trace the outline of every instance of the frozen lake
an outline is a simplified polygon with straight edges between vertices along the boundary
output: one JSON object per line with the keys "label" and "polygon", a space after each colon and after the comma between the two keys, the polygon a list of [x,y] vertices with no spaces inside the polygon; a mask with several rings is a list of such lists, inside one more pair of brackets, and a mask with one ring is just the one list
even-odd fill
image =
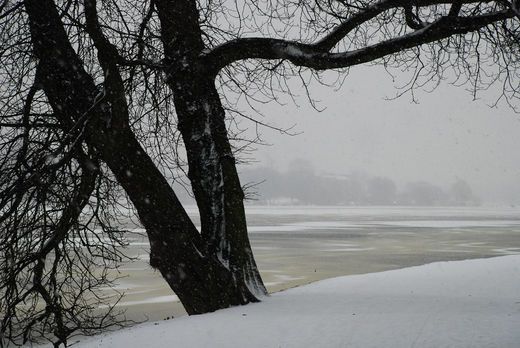
{"label": "frozen lake", "polygon": [[[259,268],[268,289],[272,292],[322,279],[345,275],[375,272],[424,264],[438,261],[470,259],[515,254],[520,254],[520,208],[445,207],[332,207],[250,206],[246,208],[251,241]],[[121,270],[129,276],[121,280],[118,287],[128,295],[120,303],[131,318],[157,320],[182,314],[182,309],[158,272],[154,272],[148,264],[148,250],[146,238],[137,236],[130,241],[129,255],[137,256],[139,260],[123,266]],[[195,207],[187,209],[197,225],[198,221]]]}

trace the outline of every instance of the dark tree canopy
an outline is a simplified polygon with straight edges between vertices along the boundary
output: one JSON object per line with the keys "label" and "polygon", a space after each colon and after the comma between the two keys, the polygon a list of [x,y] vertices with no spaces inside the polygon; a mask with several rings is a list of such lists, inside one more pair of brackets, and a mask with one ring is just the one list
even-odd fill
{"label": "dark tree canopy", "polygon": [[[0,13],[0,343],[19,343],[47,339],[60,346],[76,333],[88,334],[122,323],[110,306],[106,313],[97,308],[107,300],[100,295],[100,289],[110,285],[118,265],[126,259],[124,251],[127,233],[118,220],[122,216],[136,214],[150,241],[150,264],[159,271],[191,315],[258,301],[266,292],[250,248],[243,203],[244,195],[236,169],[236,152],[257,139],[243,139],[238,122],[242,119],[254,126],[264,125],[254,112],[244,112],[238,107],[248,102],[254,109],[265,102],[276,101],[280,93],[291,93],[286,80],[293,75],[301,79],[304,90],[312,78],[320,79],[320,70],[348,73],[348,67],[366,63],[382,65],[392,73],[409,75],[408,90],[428,84],[434,86],[447,76],[456,84],[468,86],[474,93],[493,84],[501,84],[502,98],[515,109],[519,84],[519,1],[343,0],[240,1],[226,0],[1,0]],[[200,230],[194,226],[172,188],[172,182],[182,180],[184,172],[198,206],[201,224]]]}

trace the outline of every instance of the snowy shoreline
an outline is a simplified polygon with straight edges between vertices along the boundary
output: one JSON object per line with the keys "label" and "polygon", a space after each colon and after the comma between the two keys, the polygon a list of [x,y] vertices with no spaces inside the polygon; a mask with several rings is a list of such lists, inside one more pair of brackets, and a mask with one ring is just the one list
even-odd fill
{"label": "snowy shoreline", "polygon": [[161,347],[166,345],[173,347],[398,347],[518,347],[520,340],[520,254],[493,258],[462,261],[441,262],[391,271],[333,278],[273,294],[258,304],[232,308],[208,314],[142,324],[131,328],[88,338],[73,346],[80,347]]}

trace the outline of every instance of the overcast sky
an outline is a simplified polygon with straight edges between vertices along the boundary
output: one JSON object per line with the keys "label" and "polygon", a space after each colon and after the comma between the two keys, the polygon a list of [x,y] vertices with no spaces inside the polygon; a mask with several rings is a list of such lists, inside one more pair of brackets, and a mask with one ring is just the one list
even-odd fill
{"label": "overcast sky", "polygon": [[494,108],[487,106],[496,99],[498,89],[493,90],[482,96],[482,100],[472,101],[472,95],[462,87],[455,87],[444,83],[431,93],[417,91],[418,104],[412,104],[410,94],[389,102],[385,98],[394,96],[396,90],[390,78],[375,67],[361,67],[352,69],[343,86],[339,91],[320,86],[312,89],[314,97],[322,101],[319,105],[327,109],[321,113],[313,110],[303,97],[299,99],[299,108],[292,103],[282,106],[273,103],[262,107],[268,121],[282,127],[297,124],[294,130],[304,133],[291,137],[266,129],[262,130],[263,139],[273,146],[260,146],[254,156],[259,162],[255,165],[270,166],[284,170],[294,159],[305,159],[312,163],[318,174],[344,174],[354,171],[365,171],[368,175],[390,177],[400,185],[408,181],[424,180],[443,186],[451,184],[458,178],[466,180],[472,187],[476,194],[486,201],[520,202],[520,116],[504,105]]}

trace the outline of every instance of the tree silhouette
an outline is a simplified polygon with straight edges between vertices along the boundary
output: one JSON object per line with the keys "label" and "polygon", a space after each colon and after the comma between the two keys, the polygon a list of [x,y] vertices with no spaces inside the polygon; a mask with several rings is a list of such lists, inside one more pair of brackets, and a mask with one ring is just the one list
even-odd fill
{"label": "tree silhouette", "polygon": [[[265,102],[288,90],[285,78],[298,75],[305,86],[320,70],[342,69],[369,62],[412,72],[409,90],[429,81],[434,84],[451,71],[458,83],[470,85],[474,91],[496,82],[503,84],[503,97],[513,105],[517,97],[518,57],[518,1],[435,1],[431,0],[327,1],[273,1],[105,0],[5,0],[0,3],[0,123],[1,127],[0,160],[0,278],[1,340],[21,343],[53,332],[55,344],[65,343],[72,334],[106,327],[108,316],[94,317],[97,290],[109,280],[108,271],[122,261],[126,232],[119,229],[115,219],[126,209],[134,209],[150,241],[150,264],[159,271],[191,315],[256,301],[266,293],[249,244],[243,201],[244,196],[236,168],[235,151],[240,135],[233,123],[240,117],[260,126],[262,121],[237,109],[236,100]],[[185,169],[200,212],[201,231],[195,227],[172,189],[171,181],[177,178],[176,168]]]}

